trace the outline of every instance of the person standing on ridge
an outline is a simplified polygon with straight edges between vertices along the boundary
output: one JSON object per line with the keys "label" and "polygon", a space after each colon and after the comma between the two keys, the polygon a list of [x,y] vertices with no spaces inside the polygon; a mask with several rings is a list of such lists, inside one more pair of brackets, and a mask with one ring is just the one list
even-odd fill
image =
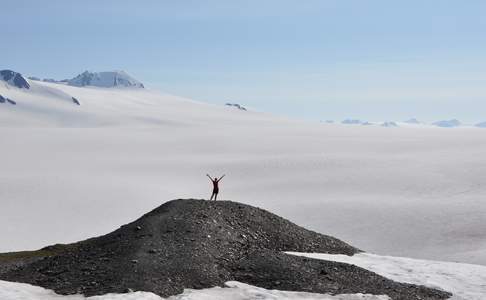
{"label": "person standing on ridge", "polygon": [[213,184],[213,191],[210,200],[213,200],[213,196],[215,201],[217,200],[217,196],[219,191],[219,187],[218,185],[219,181],[226,175],[222,175],[219,179],[216,177],[214,179],[208,174],[206,174],[212,182]]}

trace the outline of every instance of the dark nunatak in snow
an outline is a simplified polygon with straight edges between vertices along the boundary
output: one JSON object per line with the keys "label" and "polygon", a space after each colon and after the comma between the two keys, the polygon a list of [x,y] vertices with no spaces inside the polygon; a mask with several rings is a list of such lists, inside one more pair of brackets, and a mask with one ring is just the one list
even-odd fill
{"label": "dark nunatak in snow", "polygon": [[50,246],[26,256],[24,252],[3,255],[12,258],[3,266],[0,254],[0,279],[39,285],[62,294],[77,294],[94,295],[125,292],[132,290],[153,292],[164,297],[181,293],[184,288],[206,288],[223,285],[227,281],[234,280],[269,289],[337,294],[352,293],[386,294],[396,300],[428,300],[447,299],[451,294],[421,286],[398,283],[356,266],[335,262],[312,259],[285,254],[284,251],[330,253],[352,255],[360,251],[336,238],[307,230],[265,210],[239,203],[228,201],[209,201],[189,199],[169,201],[131,223],[123,226],[113,232],[103,236],[68,245]]}
{"label": "dark nunatak in snow", "polygon": [[18,88],[22,88],[29,89],[30,87],[29,83],[27,81],[20,73],[9,70],[1,70],[0,73],[0,80],[7,82],[9,85],[14,86]]}
{"label": "dark nunatak in snow", "polygon": [[143,84],[129,75],[123,71],[101,72],[93,72],[85,71],[74,78],[68,81],[68,85],[81,87],[85,86],[108,87],[129,87],[144,88]]}
{"label": "dark nunatak in snow", "polygon": [[237,108],[237,109],[246,111],[247,109],[243,106],[239,104],[235,103],[227,103],[224,105],[228,106]]}
{"label": "dark nunatak in snow", "polygon": [[14,105],[16,105],[16,102],[8,98],[4,97],[1,94],[0,97],[0,103],[8,103]]}
{"label": "dark nunatak in snow", "polygon": [[80,104],[79,100],[74,97],[72,97],[72,100],[74,104],[79,105],[80,105]]}

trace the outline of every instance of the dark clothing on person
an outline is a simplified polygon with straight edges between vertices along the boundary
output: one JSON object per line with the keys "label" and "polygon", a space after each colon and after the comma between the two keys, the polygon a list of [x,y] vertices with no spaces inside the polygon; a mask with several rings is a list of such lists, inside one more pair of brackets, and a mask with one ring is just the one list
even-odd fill
{"label": "dark clothing on person", "polygon": [[210,179],[212,181],[213,187],[213,191],[210,200],[213,200],[213,196],[215,201],[217,199],[217,195],[219,192],[219,187],[218,185],[219,181],[226,175],[221,176],[218,180],[218,178],[212,178],[208,175],[207,175]]}
{"label": "dark clothing on person", "polygon": [[210,199],[211,201],[213,198],[213,196],[215,201],[217,199],[217,195],[219,192],[218,180],[214,179],[213,181],[212,179],[213,186],[213,190],[212,195]]}

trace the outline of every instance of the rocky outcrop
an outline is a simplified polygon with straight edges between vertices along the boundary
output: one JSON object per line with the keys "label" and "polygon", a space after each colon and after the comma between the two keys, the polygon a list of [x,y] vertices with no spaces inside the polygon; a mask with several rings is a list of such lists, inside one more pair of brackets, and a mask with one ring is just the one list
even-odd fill
{"label": "rocky outcrop", "polygon": [[1,70],[0,73],[0,80],[4,81],[8,84],[15,87],[22,89],[29,89],[30,85],[24,77],[19,73],[9,70]]}
{"label": "rocky outcrop", "polygon": [[239,104],[235,103],[226,103],[225,105],[230,107],[234,107],[240,110],[246,111],[247,109],[243,106]]}
{"label": "rocky outcrop", "polygon": [[0,104],[5,103],[7,103],[12,105],[16,105],[16,102],[14,100],[4,97],[1,95],[0,96]]}
{"label": "rocky outcrop", "polygon": [[359,250],[335,238],[307,230],[265,210],[239,203],[227,201],[210,201],[189,199],[169,201],[131,223],[123,226],[110,234],[69,245],[48,247],[41,250],[48,254],[29,263],[21,263],[0,275],[0,279],[29,283],[52,289],[61,294],[83,293],[89,296],[110,293],[121,293],[131,290],[149,291],[165,297],[181,293],[184,288],[205,288],[222,285],[227,281],[235,280],[265,288],[295,291],[304,291],[320,293],[359,293],[388,294],[394,299],[412,300],[425,299],[446,299],[450,294],[429,288],[394,282],[376,274],[355,266],[334,262],[323,261],[288,255],[284,251],[331,253],[353,255]]}

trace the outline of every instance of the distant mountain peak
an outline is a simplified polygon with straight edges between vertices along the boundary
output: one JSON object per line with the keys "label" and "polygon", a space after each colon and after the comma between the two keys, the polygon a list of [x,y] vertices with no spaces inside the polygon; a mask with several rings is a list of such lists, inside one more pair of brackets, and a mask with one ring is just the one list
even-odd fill
{"label": "distant mountain peak", "polygon": [[1,70],[0,73],[0,80],[5,82],[10,85],[19,88],[23,89],[21,88],[29,89],[30,85],[26,79],[20,73],[10,70]]}
{"label": "distant mountain peak", "polygon": [[404,123],[413,124],[420,124],[420,120],[419,122],[416,118],[413,118],[409,119],[405,121],[404,122]]}
{"label": "distant mountain peak", "polygon": [[380,125],[383,127],[398,127],[398,124],[395,122],[391,121],[387,121],[383,123]]}
{"label": "distant mountain peak", "polygon": [[441,127],[449,127],[447,128],[453,127],[457,127],[461,125],[461,123],[460,121],[456,119],[451,119],[453,120],[446,120],[438,121],[434,123],[433,124],[433,125]]}
{"label": "distant mountain peak", "polygon": [[357,119],[346,119],[344,120],[340,123],[345,124],[361,124],[366,123],[361,120]]}
{"label": "distant mountain peak", "polygon": [[486,122],[482,122],[477,124],[474,126],[482,128],[486,128]]}
{"label": "distant mountain peak", "polygon": [[68,81],[68,85],[81,87],[85,86],[108,87],[129,87],[144,88],[144,85],[139,81],[132,77],[124,71],[118,70],[117,71],[95,72],[85,71],[72,79]]}

